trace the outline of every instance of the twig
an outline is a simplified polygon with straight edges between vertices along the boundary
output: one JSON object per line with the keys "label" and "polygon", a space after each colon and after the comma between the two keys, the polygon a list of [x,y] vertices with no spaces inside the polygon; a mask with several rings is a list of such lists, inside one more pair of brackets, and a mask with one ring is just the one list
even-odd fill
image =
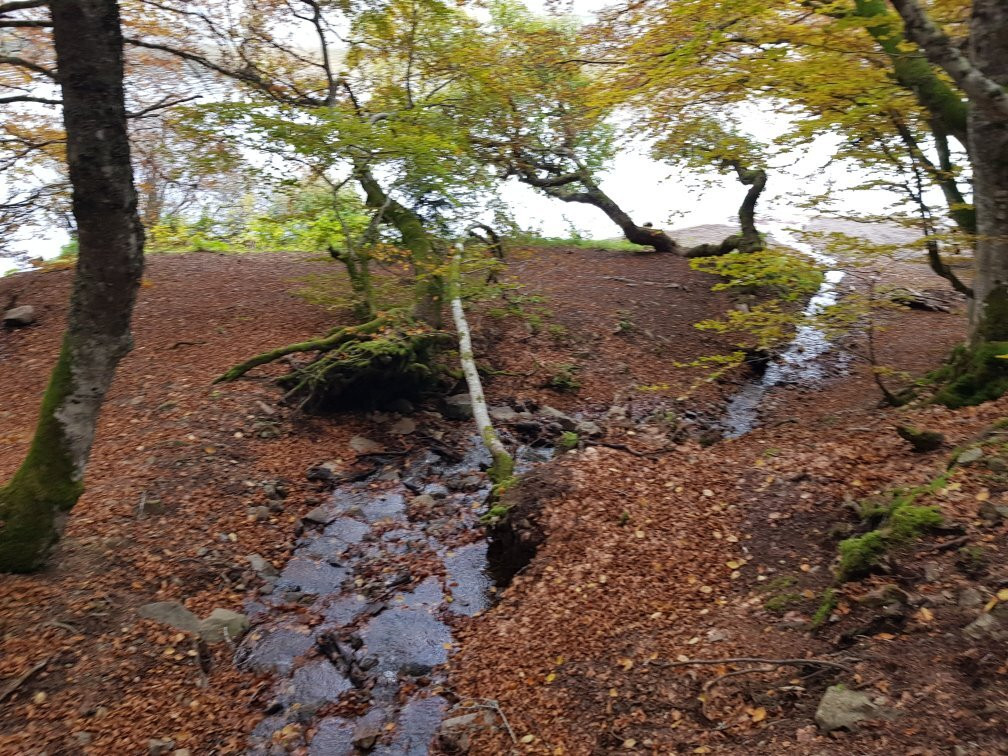
{"label": "twig", "polygon": [[203,341],[176,341],[169,349],[175,349],[181,346],[190,346],[203,345],[207,342]]}
{"label": "twig", "polygon": [[968,542],[970,537],[967,535],[963,535],[935,545],[929,549],[925,550],[923,553],[937,553],[949,550],[962,545]]}
{"label": "twig", "polygon": [[0,690],[0,704],[10,696],[32,677],[41,670],[46,667],[52,657],[48,657],[30,668],[20,676],[12,681],[2,690]]}
{"label": "twig", "polygon": [[495,712],[499,716],[512,740],[513,744],[517,745],[518,741],[514,731],[509,722],[498,701],[490,699],[483,699],[476,701],[471,705],[458,707],[464,709],[489,709]]}

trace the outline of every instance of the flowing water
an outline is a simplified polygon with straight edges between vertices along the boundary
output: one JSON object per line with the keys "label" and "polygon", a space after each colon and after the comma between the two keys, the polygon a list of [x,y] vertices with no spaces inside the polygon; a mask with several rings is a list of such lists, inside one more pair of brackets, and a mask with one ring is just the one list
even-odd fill
{"label": "flowing water", "polygon": [[[490,606],[494,590],[487,564],[487,544],[479,521],[491,485],[483,472],[491,462],[477,435],[467,437],[464,453],[451,459],[426,449],[402,459],[389,458],[385,467],[366,481],[338,486],[323,506],[309,514],[293,554],[268,593],[245,608],[256,624],[237,649],[236,660],[245,669],[270,674],[277,680],[265,702],[267,716],[253,731],[247,753],[273,756],[303,747],[316,756],[347,756],[363,752],[386,755],[425,754],[451,704],[438,693],[439,667],[455,648],[450,617],[475,615]],[[517,455],[520,471],[548,458],[551,450],[520,447]]]}
{"label": "flowing water", "polygon": [[[730,399],[721,423],[726,438],[737,438],[749,432],[758,425],[761,408],[769,391],[775,387],[789,385],[814,386],[826,378],[820,358],[830,350],[830,342],[822,330],[807,322],[799,326],[793,339],[785,350],[771,361],[761,379],[747,384]],[[837,302],[839,294],[837,286],[846,274],[842,270],[836,269],[837,260],[800,241],[785,227],[778,224],[771,229],[773,236],[782,243],[808,255],[825,269],[824,280],[802,312],[807,321]]]}

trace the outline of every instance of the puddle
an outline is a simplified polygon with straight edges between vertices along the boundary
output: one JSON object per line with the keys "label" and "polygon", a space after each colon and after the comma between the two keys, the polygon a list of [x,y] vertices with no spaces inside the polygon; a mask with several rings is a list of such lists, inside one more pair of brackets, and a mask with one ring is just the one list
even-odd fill
{"label": "puddle", "polygon": [[[487,547],[479,520],[490,485],[483,471],[491,459],[474,435],[461,457],[449,461],[426,449],[402,460],[399,469],[338,487],[305,528],[292,555],[270,591],[245,607],[256,612],[257,623],[238,648],[235,659],[242,667],[278,676],[272,695],[263,699],[269,715],[251,733],[248,753],[270,755],[301,749],[311,754],[425,754],[450,703],[433,692],[440,678],[437,666],[445,663],[454,647],[451,617],[471,616],[490,607],[492,582],[487,573]],[[423,491],[432,494],[423,511],[410,513],[410,502]],[[547,456],[539,451],[521,453],[522,465],[528,467]],[[333,704],[352,703],[339,711],[355,711],[359,716],[333,716]]]}

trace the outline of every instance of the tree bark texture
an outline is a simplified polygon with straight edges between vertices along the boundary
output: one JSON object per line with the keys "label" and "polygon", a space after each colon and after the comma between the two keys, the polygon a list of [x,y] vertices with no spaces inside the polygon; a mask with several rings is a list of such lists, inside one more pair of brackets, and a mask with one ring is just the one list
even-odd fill
{"label": "tree bark texture", "polygon": [[137,197],[133,182],[124,103],[122,40],[116,0],[52,0],[50,8],[64,110],[68,162],[79,245],[76,275],[61,353],[44,397],[38,426],[26,459],[0,494],[0,571],[29,571],[43,564],[50,547],[60,536],[68,513],[79,497],[101,405],[119,360],[131,349],[130,319],[143,268],[143,231],[137,215]]}

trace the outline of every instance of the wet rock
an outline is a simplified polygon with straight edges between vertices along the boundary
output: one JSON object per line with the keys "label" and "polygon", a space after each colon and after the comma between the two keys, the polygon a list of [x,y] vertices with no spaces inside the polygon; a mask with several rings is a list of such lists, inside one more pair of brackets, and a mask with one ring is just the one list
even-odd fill
{"label": "wet rock", "polygon": [[235,640],[242,636],[249,628],[250,622],[246,615],[222,608],[215,608],[207,618],[201,622],[200,633],[203,640],[212,643],[228,640]]}
{"label": "wet rock", "polygon": [[579,421],[574,431],[580,436],[587,437],[596,437],[604,435],[604,431],[602,427],[596,423],[591,421]]}
{"label": "wet rock", "polygon": [[12,328],[26,327],[35,323],[37,319],[35,308],[31,304],[8,309],[2,316],[2,322],[5,327]]}
{"label": "wet rock", "polygon": [[242,645],[236,657],[236,661],[241,668],[260,673],[271,672],[285,675],[290,673],[293,668],[295,660],[309,651],[313,645],[309,627],[300,625],[285,625],[271,628],[265,631],[259,629],[246,635]]}
{"label": "wet rock", "polygon": [[416,422],[412,419],[407,417],[403,417],[388,427],[388,432],[397,435],[406,435],[415,432],[417,428]]}
{"label": "wet rock", "polygon": [[448,488],[444,484],[438,483],[432,483],[425,486],[423,490],[423,493],[436,499],[439,498],[444,498],[448,496],[450,492]]}
{"label": "wet rock", "polygon": [[138,613],[140,617],[161,623],[185,632],[199,633],[201,629],[201,623],[198,617],[178,602],[172,601],[164,601],[146,604],[140,607]]}
{"label": "wet rock", "polygon": [[421,677],[430,674],[433,668],[429,665],[416,662],[410,662],[400,667],[399,672],[401,675],[413,677]]}
{"label": "wet rock", "polygon": [[352,756],[355,752],[353,741],[354,728],[352,723],[344,719],[336,717],[327,717],[320,722],[317,732],[311,742],[309,752],[313,756]]}
{"label": "wet rock", "polygon": [[317,561],[299,556],[295,556],[289,560],[281,572],[277,582],[277,587],[284,589],[293,589],[305,594],[321,594],[337,592],[350,573],[348,569],[323,561]]}
{"label": "wet rock", "polygon": [[523,420],[516,423],[514,427],[516,431],[526,436],[533,437],[537,437],[542,434],[543,430],[542,424],[533,420]]}
{"label": "wet rock", "polygon": [[909,443],[913,452],[918,453],[925,453],[939,449],[944,444],[945,440],[943,435],[934,431],[922,430],[909,426],[898,426],[896,429],[898,435]]}
{"label": "wet rock", "polygon": [[547,405],[540,408],[539,413],[550,422],[559,425],[562,430],[572,432],[576,430],[578,422],[567,414]]}
{"label": "wet rock", "polygon": [[470,750],[472,738],[478,731],[496,726],[494,715],[490,710],[482,710],[448,718],[441,723],[438,733],[439,744],[449,753],[466,753]]}
{"label": "wet rock", "polygon": [[302,517],[303,522],[310,524],[325,526],[335,521],[339,516],[338,512],[330,507],[319,506],[311,510]]}
{"label": "wet rock", "polygon": [[250,568],[259,575],[263,577],[275,577],[279,574],[275,567],[267,560],[258,554],[250,554],[247,558]]}
{"label": "wet rock", "polygon": [[836,685],[828,688],[822,698],[815,713],[815,721],[822,731],[827,733],[839,729],[853,730],[857,723],[881,715],[881,709],[872,702],[868,695],[862,692],[848,689],[842,685]]}
{"label": "wet rock", "polygon": [[386,451],[384,445],[362,436],[355,436],[349,440],[349,447],[358,454],[379,454]]}
{"label": "wet rock", "polygon": [[353,736],[353,743],[356,748],[363,751],[369,751],[373,749],[382,733],[387,716],[384,710],[376,708],[370,711],[362,717],[358,719],[354,727]]}
{"label": "wet rock", "polygon": [[464,393],[451,396],[445,399],[445,406],[444,416],[449,419],[456,420],[467,420],[473,417],[471,396],[467,393]]}

